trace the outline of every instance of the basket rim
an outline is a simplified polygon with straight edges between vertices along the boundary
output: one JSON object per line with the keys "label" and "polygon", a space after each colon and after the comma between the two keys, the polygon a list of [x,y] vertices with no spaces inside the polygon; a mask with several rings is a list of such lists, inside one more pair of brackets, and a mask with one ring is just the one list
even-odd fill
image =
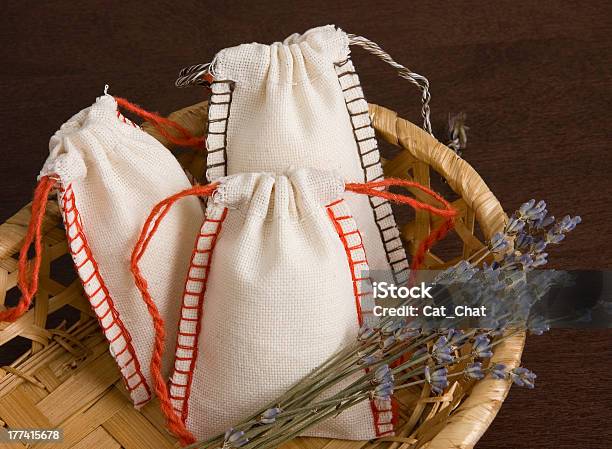
{"label": "basket rim", "polygon": [[[446,179],[450,187],[473,209],[484,234],[487,239],[497,232],[503,230],[508,218],[499,202],[478,173],[471,165],[434,137],[416,125],[398,116],[396,112],[375,104],[370,104],[370,112],[374,128],[389,142],[407,150],[417,159],[425,162]],[[475,445],[487,429],[499,411],[511,387],[511,382],[486,378],[476,383],[468,396],[459,406],[445,427],[428,442],[427,449],[470,448]],[[524,333],[519,333],[498,344],[490,363],[501,363],[512,368],[520,363],[526,337]]]}

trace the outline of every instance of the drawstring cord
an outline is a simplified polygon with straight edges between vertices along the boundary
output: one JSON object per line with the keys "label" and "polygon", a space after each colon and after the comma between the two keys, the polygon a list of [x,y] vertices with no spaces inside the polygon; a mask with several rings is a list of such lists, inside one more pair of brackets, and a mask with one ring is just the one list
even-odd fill
{"label": "drawstring cord", "polygon": [[[219,183],[214,183],[192,187],[180,192],[162,201],[155,206],[147,218],[137,242],[133,250],[131,260],[131,270],[134,276],[136,285],[140,291],[152,318],[155,330],[155,339],[150,367],[156,393],[159,398],[161,410],[166,418],[168,429],[180,439],[181,444],[190,444],[196,441],[194,437],[177,414],[172,404],[166,382],[161,373],[161,368],[165,339],[165,323],[149,291],[147,282],[139,267],[139,263],[156,231],[172,206],[180,199],[193,195],[211,197],[216,190]],[[427,211],[438,216],[445,218],[444,222],[427,237],[420,245],[411,264],[413,272],[422,265],[425,253],[453,227],[457,212],[443,197],[431,190],[415,182],[400,179],[390,178],[382,181],[365,183],[345,183],[345,190],[367,195],[380,197],[396,203],[409,205],[415,209]],[[443,207],[439,208],[407,196],[377,189],[391,186],[411,187],[421,190],[441,203]]]}
{"label": "drawstring cord", "polygon": [[[176,122],[152,112],[147,111],[123,98],[118,97],[114,97],[118,105],[151,123],[156,130],[165,138],[170,142],[178,146],[194,147],[204,149],[204,137],[195,137],[185,128]],[[178,134],[178,136],[169,132],[168,129],[174,129]]]}
{"label": "drawstring cord", "polygon": [[176,413],[171,401],[166,383],[162,375],[161,370],[165,339],[165,323],[148,289],[148,284],[139,267],[139,263],[156,231],[174,203],[183,198],[194,195],[199,196],[211,196],[217,188],[217,183],[194,186],[165,199],[155,206],[147,218],[131,256],[131,268],[136,284],[145,302],[152,319],[155,331],[155,339],[150,367],[154,385],[155,392],[159,398],[161,410],[166,418],[168,427],[180,440],[182,445],[189,444],[195,442],[195,438],[187,429],[185,425]]}
{"label": "drawstring cord", "polygon": [[[0,322],[14,322],[25,313],[29,309],[32,299],[37,291],[39,282],[39,273],[42,257],[42,226],[49,194],[58,180],[49,176],[43,176],[40,180],[35,190],[31,208],[31,217],[25,238],[19,254],[18,267],[18,285],[22,294],[16,306],[0,312]],[[28,280],[28,251],[33,243],[35,250],[35,255],[32,261],[32,266],[31,275]]]}
{"label": "drawstring cord", "polygon": [[423,127],[427,132],[433,136],[432,127],[430,119],[430,108],[429,104],[431,99],[431,95],[429,90],[430,86],[428,79],[426,77],[412,71],[396,61],[376,43],[362,36],[348,33],[349,44],[361,47],[368,52],[377,57],[397,70],[399,76],[407,80],[418,87],[422,93],[421,102],[422,100],[422,107],[421,114],[423,118]]}

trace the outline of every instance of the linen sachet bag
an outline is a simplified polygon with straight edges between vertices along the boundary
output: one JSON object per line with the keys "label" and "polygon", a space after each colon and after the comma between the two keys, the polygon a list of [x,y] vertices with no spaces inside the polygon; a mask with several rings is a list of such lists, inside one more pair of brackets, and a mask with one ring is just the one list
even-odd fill
{"label": "linen sachet bag", "polygon": [[[163,321],[156,308],[157,301],[139,265],[150,243],[162,237],[154,236],[155,227],[179,199],[192,195],[209,196],[205,218],[195,245],[181,307],[174,369],[167,389],[157,367],[164,348],[164,334],[158,334],[152,359],[156,390],[171,430],[185,443],[209,438],[237,424],[280,395],[345,345],[354,340],[367,312],[371,312],[373,301],[366,254],[361,233],[347,199],[348,193],[389,199],[419,208],[425,207],[448,218],[437,234],[418,250],[422,253],[447,230],[455,211],[440,197],[446,208],[437,209],[410,198],[377,189],[396,184],[428,190],[411,181],[393,180],[362,184],[345,184],[340,176],[314,169],[297,169],[284,175],[246,173],[222,177],[215,183],[186,190],[158,204],[149,216],[132,255],[132,270],[157,327],[163,329]],[[393,433],[393,418],[391,399],[370,399],[358,404],[308,430],[304,435],[364,440]]]}
{"label": "linen sachet bag", "polygon": [[[190,186],[188,179],[173,155],[156,140],[123,116],[118,110],[118,101],[127,108],[139,110],[125,101],[105,94],[91,106],[74,115],[50,139],[50,154],[41,171],[32,209],[32,221],[20,260],[25,268],[27,250],[36,234],[37,257],[31,287],[25,277],[27,269],[20,269],[23,297],[18,307],[4,311],[1,320],[13,320],[26,311],[37,286],[37,274],[40,263],[40,225],[49,193],[55,187],[58,191],[58,200],[65,226],[69,249],[86,295],[108,341],[110,351],[116,362],[135,406],[141,406],[151,398],[152,388],[149,368],[155,332],[151,320],[130,272],[130,253],[151,207],[169,195]],[[177,298],[181,297],[193,244],[204,213],[197,198],[189,198],[173,209],[158,230],[159,236],[142,262],[142,269],[147,275],[150,289],[154,292],[159,310],[169,324],[167,333],[174,336],[178,319]],[[169,353],[162,370],[167,374],[172,366],[173,356]],[[154,118],[154,114],[144,114],[149,118]]]}
{"label": "linen sachet bag", "polygon": [[[208,149],[206,178],[210,183],[226,175],[248,172],[281,172],[290,167],[307,167],[336,171],[346,180],[354,182],[369,182],[384,179],[377,141],[360,81],[350,56],[349,43],[364,44],[339,29],[330,25],[312,29],[303,35],[295,34],[280,42],[269,45],[251,43],[221,50],[209,65],[198,65],[183,70],[176,85],[200,84],[202,73],[210,79],[211,94],[209,104],[206,144]],[[364,236],[364,245],[373,271],[378,275],[391,274],[391,279],[383,279],[400,284],[408,278],[408,264],[391,208],[387,200],[349,194],[346,199]]]}

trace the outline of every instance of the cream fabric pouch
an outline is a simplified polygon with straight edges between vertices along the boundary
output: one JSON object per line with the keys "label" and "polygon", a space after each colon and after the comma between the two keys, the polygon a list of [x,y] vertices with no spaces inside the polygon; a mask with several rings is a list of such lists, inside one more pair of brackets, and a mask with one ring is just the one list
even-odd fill
{"label": "cream fabric pouch", "polygon": [[[50,154],[40,173],[40,178],[53,179],[58,190],[58,199],[66,231],[70,252],[87,297],[109,343],[109,349],[118,366],[135,406],[141,406],[149,400],[153,391],[149,368],[155,332],[150,318],[130,271],[130,253],[151,207],[166,197],[191,185],[186,175],[170,151],[119,112],[117,102],[111,95],[103,95],[93,104],[68,120],[50,139]],[[155,294],[157,304],[168,325],[166,331],[170,337],[176,334],[178,315],[177,299],[181,297],[194,241],[203,217],[202,207],[196,198],[189,198],[173,209],[158,231],[160,235],[142,262],[142,269],[147,275],[149,287]],[[172,367],[173,349],[169,349],[163,364],[163,371],[167,375]]]}
{"label": "cream fabric pouch", "polygon": [[[162,407],[170,423],[170,429],[186,442],[208,438],[226,430],[255,412],[304,377],[342,347],[355,339],[360,327],[373,307],[371,283],[368,274],[368,264],[361,234],[345,196],[345,185],[340,176],[313,169],[297,169],[282,175],[247,173],[223,177],[215,184],[197,187],[168,200],[172,202],[186,194],[210,195],[206,213],[193,253],[181,308],[174,369],[167,394],[160,378]],[[391,400],[371,399],[360,403],[308,430],[305,435],[347,439],[370,439],[393,432]],[[165,202],[158,205],[149,217],[134,253],[137,261],[151,241],[153,223],[162,219],[170,204]],[[147,303],[156,297],[144,287],[142,295]],[[145,276],[137,270],[135,274],[142,286]],[[338,388],[355,380],[349,376]],[[158,339],[156,348],[164,347]]]}
{"label": "cream fabric pouch", "polygon": [[[369,182],[384,179],[377,141],[360,81],[350,56],[349,35],[334,26],[330,25],[312,29],[302,35],[294,34],[283,41],[268,45],[252,43],[221,50],[215,57],[209,69],[213,77],[209,105],[206,143],[208,150],[206,178],[210,183],[226,175],[249,172],[282,172],[290,167],[305,167],[335,171],[348,181]],[[364,243],[373,272],[397,283],[403,283],[408,277],[408,265],[390,205],[386,199],[363,197],[349,194],[346,199],[364,236]]]}

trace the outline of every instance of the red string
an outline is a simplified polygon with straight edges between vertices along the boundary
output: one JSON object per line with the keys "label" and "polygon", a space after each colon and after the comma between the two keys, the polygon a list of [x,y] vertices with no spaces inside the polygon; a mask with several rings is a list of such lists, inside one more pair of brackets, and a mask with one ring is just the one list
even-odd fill
{"label": "red string", "polygon": [[183,445],[194,443],[196,438],[187,430],[185,425],[175,411],[171,402],[167,386],[161,372],[161,367],[165,337],[164,321],[149,291],[147,282],[143,276],[138,264],[145,252],[153,236],[174,203],[183,198],[194,195],[201,196],[211,196],[217,187],[217,183],[195,186],[180,192],[163,200],[154,207],[146,220],[131,257],[131,269],[137,286],[146,304],[153,321],[155,332],[154,348],[150,366],[155,391],[160,401],[160,407],[167,420],[168,428],[178,437]]}
{"label": "red string", "polygon": [[[204,137],[195,137],[185,128],[176,122],[152,112],[147,111],[123,98],[118,97],[114,97],[118,105],[126,109],[151,123],[159,133],[169,141],[179,146],[195,147],[200,148],[204,148]],[[174,129],[179,135],[179,137],[168,132],[168,128]]]}
{"label": "red string", "polygon": [[[24,242],[19,253],[18,272],[18,285],[21,291],[22,295],[18,303],[15,307],[1,311],[0,314],[0,321],[6,321],[13,322],[23,315],[29,308],[33,297],[38,289],[39,279],[39,272],[41,264],[42,252],[42,225],[47,203],[48,197],[57,180],[44,176],[40,180],[35,190],[31,208],[31,216]],[[34,243],[35,255],[32,261],[32,274],[28,280],[28,251],[33,242]]]}
{"label": "red string", "polygon": [[[434,244],[443,238],[454,226],[454,219],[458,216],[458,211],[453,208],[448,201],[440,195],[428,188],[416,182],[397,178],[387,178],[386,180],[364,183],[347,183],[344,189],[362,194],[383,198],[395,203],[409,205],[417,210],[423,210],[446,219],[421,242],[414,255],[411,264],[410,284],[414,282],[416,272],[423,264],[426,254]],[[400,186],[406,188],[415,188],[427,194],[435,199],[442,204],[443,208],[436,207],[404,195],[392,193],[385,190],[377,190],[381,187],[389,187],[392,186]]]}

